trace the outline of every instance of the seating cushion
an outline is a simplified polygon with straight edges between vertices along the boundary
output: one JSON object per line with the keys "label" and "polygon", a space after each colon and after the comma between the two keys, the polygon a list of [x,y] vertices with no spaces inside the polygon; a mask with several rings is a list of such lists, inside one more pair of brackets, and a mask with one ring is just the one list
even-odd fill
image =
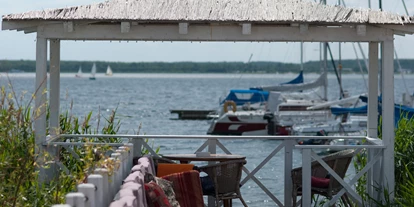
{"label": "seating cushion", "polygon": [[194,165],[192,164],[175,164],[159,163],[158,166],[157,177],[162,177],[171,174],[183,172],[193,170]]}
{"label": "seating cushion", "polygon": [[201,185],[200,179],[200,175],[198,171],[193,170],[179,173],[172,174],[162,177],[162,178],[172,182],[177,201],[178,201],[181,207],[204,207],[204,203]]}
{"label": "seating cushion", "polygon": [[330,179],[328,178],[322,178],[311,176],[311,185],[312,187],[323,188],[328,188],[329,186]]}
{"label": "seating cushion", "polygon": [[145,192],[148,204],[149,207],[171,207],[167,197],[162,189],[159,185],[154,182],[151,181],[151,182],[145,184]]}
{"label": "seating cushion", "polygon": [[180,205],[176,198],[176,196],[173,188],[173,184],[172,182],[158,177],[154,177],[154,178],[156,182],[163,190],[167,197],[169,202],[172,207],[180,207]]}

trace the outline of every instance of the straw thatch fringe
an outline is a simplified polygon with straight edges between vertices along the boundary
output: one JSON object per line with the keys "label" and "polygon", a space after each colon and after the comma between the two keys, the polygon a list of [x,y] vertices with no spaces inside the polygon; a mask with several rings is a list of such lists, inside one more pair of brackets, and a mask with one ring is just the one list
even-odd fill
{"label": "straw thatch fringe", "polygon": [[412,23],[412,17],[399,15],[386,12],[363,9],[346,8],[341,6],[323,5],[312,2],[308,2],[297,0],[111,0],[106,2],[82,6],[58,9],[49,9],[42,11],[32,11],[19,14],[12,14],[3,16],[3,21],[12,20],[86,20],[109,21],[154,21],[167,22],[172,21],[205,22],[241,22],[282,23],[287,22],[316,23],[346,23],[395,24],[407,24]]}

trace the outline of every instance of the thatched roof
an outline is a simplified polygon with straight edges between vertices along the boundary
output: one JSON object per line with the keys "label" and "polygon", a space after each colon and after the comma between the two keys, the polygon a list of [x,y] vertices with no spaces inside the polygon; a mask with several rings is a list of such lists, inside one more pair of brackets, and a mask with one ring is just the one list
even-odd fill
{"label": "thatched roof", "polygon": [[347,8],[340,6],[323,5],[312,2],[306,2],[299,0],[111,0],[101,3],[67,8],[55,9],[49,9],[41,11],[33,11],[17,14],[3,15],[3,21],[24,20],[67,21],[85,20],[104,21],[173,22],[237,22],[282,23],[286,22],[315,23],[321,23],[380,24],[408,24],[414,22],[411,17],[384,12],[365,9],[359,9]]}

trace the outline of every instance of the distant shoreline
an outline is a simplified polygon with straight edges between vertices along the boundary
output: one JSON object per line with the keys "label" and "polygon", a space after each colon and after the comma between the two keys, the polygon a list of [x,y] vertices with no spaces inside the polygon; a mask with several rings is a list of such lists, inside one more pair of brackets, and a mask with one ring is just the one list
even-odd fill
{"label": "distant shoreline", "polygon": [[[81,66],[83,74],[89,73],[93,64],[96,63],[97,69],[97,73],[105,73],[108,65],[111,67],[114,74],[125,73],[155,73],[153,74],[164,73],[178,74],[195,73],[212,74],[216,73],[225,74],[273,74],[300,73],[301,64],[295,63],[269,62],[252,62],[248,63],[238,62],[115,62],[93,61],[66,61],[62,60],[60,66],[61,73],[77,73]],[[35,72],[35,66],[36,64],[34,60],[0,60],[0,72],[12,72],[16,73],[27,72]],[[366,75],[367,71],[363,61],[351,60],[342,60],[342,74],[361,73],[361,69]],[[309,61],[303,64],[304,73],[320,73],[321,69],[321,65],[319,61]],[[409,74],[414,73],[414,59],[400,59],[400,64],[405,74]],[[328,71],[335,74],[334,67],[338,70],[338,62],[334,65],[329,60]],[[395,60],[394,69],[395,73],[401,72]]]}

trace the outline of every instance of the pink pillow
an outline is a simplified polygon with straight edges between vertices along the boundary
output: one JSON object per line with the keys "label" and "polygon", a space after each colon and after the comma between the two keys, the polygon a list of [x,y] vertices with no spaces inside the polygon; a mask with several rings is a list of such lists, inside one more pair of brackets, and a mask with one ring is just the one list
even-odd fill
{"label": "pink pillow", "polygon": [[311,185],[312,187],[323,188],[328,188],[329,186],[330,179],[328,178],[322,178],[311,176]]}

